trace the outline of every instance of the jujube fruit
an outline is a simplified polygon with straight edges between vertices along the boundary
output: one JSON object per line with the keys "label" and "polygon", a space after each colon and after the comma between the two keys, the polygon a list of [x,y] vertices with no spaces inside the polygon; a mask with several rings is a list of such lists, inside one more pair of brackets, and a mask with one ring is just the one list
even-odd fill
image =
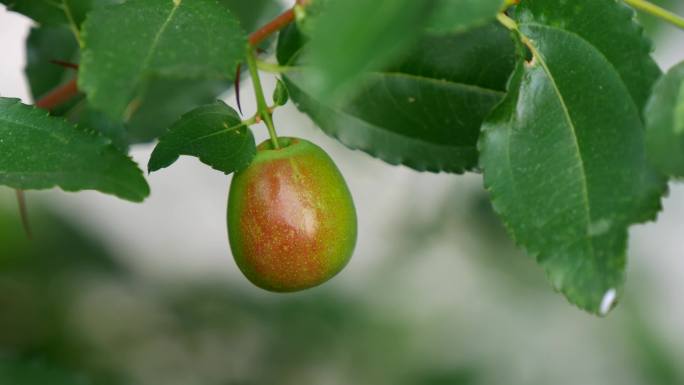
{"label": "jujube fruit", "polygon": [[322,149],[310,142],[297,138],[279,138],[280,148],[275,149],[269,140],[258,146],[256,155],[249,167],[235,174],[230,188],[228,204],[228,229],[230,245],[237,265],[246,277],[257,286],[270,291],[283,292],[297,291],[316,286],[330,279],[343,269],[352,255],[357,235],[357,218],[351,194],[340,172],[330,157]]}

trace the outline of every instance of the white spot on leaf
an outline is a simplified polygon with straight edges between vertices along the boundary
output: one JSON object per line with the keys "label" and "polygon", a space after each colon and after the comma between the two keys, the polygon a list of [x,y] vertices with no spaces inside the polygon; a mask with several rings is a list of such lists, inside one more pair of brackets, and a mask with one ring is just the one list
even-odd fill
{"label": "white spot on leaf", "polygon": [[601,301],[599,312],[600,316],[605,316],[611,310],[614,305],[617,298],[617,293],[615,289],[609,289],[604,295]]}

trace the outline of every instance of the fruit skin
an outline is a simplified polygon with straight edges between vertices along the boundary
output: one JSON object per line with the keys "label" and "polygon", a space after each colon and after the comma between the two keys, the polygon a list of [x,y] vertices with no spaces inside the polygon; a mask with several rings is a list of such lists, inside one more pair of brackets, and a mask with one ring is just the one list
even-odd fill
{"label": "fruit skin", "polygon": [[230,244],[236,263],[246,277],[257,286],[273,292],[289,292],[302,290],[316,286],[330,279],[343,269],[353,253],[357,236],[357,217],[351,194],[340,172],[330,157],[321,148],[303,139],[281,137],[279,141],[281,148],[274,150],[269,140],[258,145],[256,157],[248,168],[235,174],[232,181],[228,201],[228,230]]}

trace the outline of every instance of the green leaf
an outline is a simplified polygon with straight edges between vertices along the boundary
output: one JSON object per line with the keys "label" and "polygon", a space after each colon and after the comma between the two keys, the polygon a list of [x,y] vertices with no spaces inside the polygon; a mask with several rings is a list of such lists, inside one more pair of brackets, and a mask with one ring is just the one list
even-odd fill
{"label": "green leaf", "polygon": [[489,190],[495,211],[500,215],[515,240],[537,259],[544,268],[553,286],[580,308],[603,315],[609,311],[622,287],[626,255],[627,229],[632,224],[652,219],[660,209],[660,199],[666,183],[647,165],[644,142],[644,130],[630,94],[615,69],[602,53],[578,35],[556,27],[521,23],[520,28],[535,57],[528,63],[521,59],[510,82],[508,95],[483,125],[480,163],[484,170],[485,186]]}
{"label": "green leaf", "polygon": [[42,25],[49,26],[69,25],[71,19],[78,27],[85,18],[86,14],[92,9],[106,5],[118,3],[124,0],[0,0],[0,3],[6,4],[9,10],[20,13],[34,20]]}
{"label": "green leaf", "polygon": [[561,4],[556,0],[524,0],[515,8],[517,20],[524,23],[537,23],[568,31],[578,35],[599,50],[613,66],[626,85],[640,113],[643,109],[654,84],[661,75],[661,71],[650,55],[651,47],[641,28],[635,21],[635,12],[620,1],[610,0],[575,0]]}
{"label": "green leaf", "polygon": [[68,123],[62,118],[48,116],[48,112],[21,104],[17,99],[0,98],[0,184],[19,189],[45,189],[58,186],[67,191],[73,191],[93,189],[132,201],[139,202],[149,195],[149,188],[140,170],[132,160],[115,149],[106,138]]}
{"label": "green leaf", "polygon": [[[482,121],[503,96],[507,79],[513,68],[515,58],[513,44],[506,30],[497,25],[490,25],[467,32],[442,36],[426,36],[395,65],[371,74],[360,92],[348,101],[331,104],[324,104],[314,99],[301,82],[301,71],[291,71],[285,78],[292,99],[300,110],[308,114],[321,129],[351,148],[360,149],[391,164],[402,164],[418,170],[457,172],[474,169],[477,165],[477,142]],[[294,64],[297,59],[297,44],[302,42],[295,29],[291,28],[283,32],[279,43],[278,56],[282,64]]]}
{"label": "green leaf", "polygon": [[227,8],[212,0],[131,0],[120,5],[107,7],[91,12],[84,25],[82,33],[83,45],[82,59],[79,75],[79,88],[85,92],[91,105],[115,118],[132,115],[139,102],[131,102],[144,91],[150,78],[192,79],[233,79],[237,65],[244,53],[246,39],[237,20]]}
{"label": "green leaf", "polygon": [[658,169],[667,175],[680,178],[684,177],[684,63],[680,63],[669,71],[656,85],[645,110],[647,133],[647,146],[649,158]]}
{"label": "green leaf", "polygon": [[330,101],[338,99],[354,88],[363,72],[380,69],[392,59],[405,52],[420,34],[439,0],[377,0],[373,1],[361,0],[329,0],[315,22],[315,29],[312,34],[310,57],[309,63],[312,67],[306,78],[307,87],[316,99]]}
{"label": "green leaf", "polygon": [[34,101],[38,99],[61,84],[76,76],[76,72],[72,69],[67,69],[61,66],[51,63],[51,60],[59,60],[69,62],[76,62],[79,47],[71,31],[67,27],[60,26],[56,27],[44,27],[32,28],[26,43],[27,65],[25,71]]}
{"label": "green leaf", "polygon": [[256,153],[256,146],[252,132],[241,120],[238,113],[220,100],[213,104],[200,107],[184,115],[171,127],[169,132],[160,138],[159,143],[153,152],[147,168],[151,172],[170,166],[182,155],[196,156],[204,163],[227,174],[240,170],[248,166]]}
{"label": "green leaf", "polygon": [[254,31],[262,25],[266,23],[278,14],[282,9],[282,5],[280,1],[276,0],[219,0],[219,2],[229,8],[232,12],[240,21],[241,25],[244,30],[249,32]]}
{"label": "green leaf", "polygon": [[442,3],[431,18],[427,26],[427,30],[432,33],[444,33],[461,31],[474,26],[486,24],[495,19],[496,15],[502,7],[504,2],[503,0],[442,0]]}
{"label": "green leaf", "polygon": [[164,133],[182,114],[202,105],[214,102],[220,94],[231,86],[230,82],[219,80],[154,79],[150,81],[144,94],[138,99],[139,105],[132,117],[127,122],[129,143],[143,143],[152,141]]}

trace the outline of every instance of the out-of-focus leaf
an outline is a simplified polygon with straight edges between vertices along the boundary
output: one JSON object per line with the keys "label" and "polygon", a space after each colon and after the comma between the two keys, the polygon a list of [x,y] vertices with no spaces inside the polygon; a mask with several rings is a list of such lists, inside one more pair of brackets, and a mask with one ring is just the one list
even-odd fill
{"label": "out-of-focus leaf", "polygon": [[34,20],[42,25],[56,26],[69,24],[71,18],[77,27],[83,22],[88,12],[95,8],[101,7],[106,5],[119,3],[124,0],[0,0],[0,2],[6,5],[8,9],[22,14]]}
{"label": "out-of-focus leaf", "polygon": [[684,177],[684,63],[680,63],[669,71],[656,85],[645,110],[647,133],[647,145],[649,158],[655,166],[666,175],[677,177]]}
{"label": "out-of-focus leaf", "polygon": [[311,34],[310,69],[305,79],[309,91],[315,99],[328,102],[338,99],[354,88],[363,73],[382,68],[392,59],[405,52],[419,36],[439,1],[435,0],[378,0],[374,1],[360,0],[329,0],[315,22],[315,31]]}
{"label": "out-of-focus leaf", "polygon": [[228,7],[232,12],[240,21],[242,27],[245,31],[250,32],[254,31],[262,25],[277,15],[282,9],[282,3],[277,0],[219,0],[220,3]]}
{"label": "out-of-focus leaf", "polygon": [[[481,123],[494,106],[502,99],[506,82],[514,63],[514,47],[507,31],[497,25],[490,25],[466,32],[439,36],[427,36],[419,41],[412,50],[394,65],[372,73],[367,77],[365,85],[355,97],[343,102],[325,104],[315,100],[301,77],[306,68],[289,72],[285,79],[292,98],[298,108],[309,115],[321,129],[351,148],[360,149],[391,164],[403,164],[418,170],[457,172],[474,169],[477,165],[477,145]],[[278,57],[282,64],[295,64],[303,41],[293,28],[284,32],[280,40]]]}
{"label": "out-of-focus leaf", "polygon": [[128,142],[133,143],[149,142],[160,136],[184,113],[198,106],[211,103],[216,100],[220,94],[232,85],[228,81],[211,79],[207,80],[161,79],[156,78],[150,81],[144,94],[135,100],[139,105],[126,124],[128,132]]}
{"label": "out-of-focus leaf", "polygon": [[434,33],[445,33],[461,31],[475,26],[482,25],[494,20],[497,13],[503,5],[504,0],[441,0],[441,3],[432,16],[427,26],[428,31]]}
{"label": "out-of-focus leaf", "polygon": [[78,52],[78,44],[70,30],[62,26],[44,27],[32,28],[26,43],[27,64],[25,70],[33,98],[36,100],[59,85],[76,76],[76,72],[72,69],[65,68],[50,62],[55,59],[67,62],[77,62]]}

